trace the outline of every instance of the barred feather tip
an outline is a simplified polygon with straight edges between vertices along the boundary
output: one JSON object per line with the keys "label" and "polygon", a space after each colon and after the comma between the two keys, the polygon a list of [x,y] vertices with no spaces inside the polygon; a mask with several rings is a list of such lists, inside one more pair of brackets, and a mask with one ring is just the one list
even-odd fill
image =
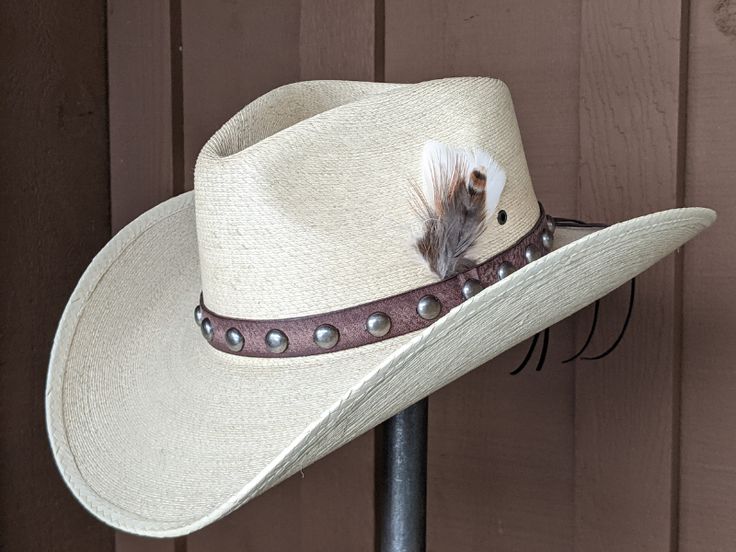
{"label": "barred feather tip", "polygon": [[422,235],[416,241],[416,248],[431,270],[443,280],[472,267],[476,263],[466,255],[484,230],[486,217],[494,213],[505,184],[506,176],[504,171],[487,152],[478,149],[470,150],[451,147],[436,141],[430,141],[425,145],[422,158],[422,187],[418,203],[420,215],[423,219]]}

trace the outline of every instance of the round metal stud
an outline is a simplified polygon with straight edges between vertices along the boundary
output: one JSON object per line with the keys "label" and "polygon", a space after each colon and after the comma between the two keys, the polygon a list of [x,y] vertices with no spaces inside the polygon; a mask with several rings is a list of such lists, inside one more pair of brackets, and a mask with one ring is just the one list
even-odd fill
{"label": "round metal stud", "polygon": [[525,258],[528,263],[530,263],[540,258],[541,254],[539,249],[536,245],[532,244],[526,248],[525,253]]}
{"label": "round metal stud", "polygon": [[237,329],[233,328],[229,328],[225,335],[225,339],[227,346],[229,350],[235,352],[239,352],[242,350],[244,343],[244,338],[242,334]]}
{"label": "round metal stud", "polygon": [[203,318],[201,325],[201,330],[202,334],[208,342],[211,342],[214,336],[214,326],[208,318]]}
{"label": "round metal stud", "polygon": [[198,326],[201,326],[204,317],[202,309],[200,305],[197,305],[194,310],[194,317],[195,321]]}
{"label": "round metal stud", "polygon": [[469,279],[462,285],[462,293],[463,297],[467,300],[476,295],[483,290],[483,286],[478,280],[474,279]]}
{"label": "round metal stud", "polygon": [[553,237],[552,233],[545,229],[542,233],[542,244],[544,248],[548,251],[552,249],[553,243]]}
{"label": "round metal stud", "polygon": [[268,350],[272,353],[283,353],[288,347],[288,339],[285,333],[277,329],[272,329],[265,335],[265,342]]}
{"label": "round metal stud", "polygon": [[556,224],[555,221],[553,217],[547,217],[547,229],[553,234],[556,228]]}
{"label": "round metal stud", "polygon": [[391,330],[391,320],[389,316],[381,312],[375,312],[369,316],[366,322],[366,331],[375,337],[383,337]]}
{"label": "round metal stud", "polygon": [[441,311],[441,303],[434,295],[424,295],[419,301],[417,305],[417,312],[422,319],[431,320],[437,318]]}
{"label": "round metal stud", "polygon": [[500,281],[511,274],[517,270],[510,262],[504,262],[497,268],[497,275]]}
{"label": "round metal stud", "polygon": [[339,340],[339,331],[334,326],[327,324],[322,324],[314,332],[313,338],[315,343],[321,348],[325,349],[329,349],[335,346]]}

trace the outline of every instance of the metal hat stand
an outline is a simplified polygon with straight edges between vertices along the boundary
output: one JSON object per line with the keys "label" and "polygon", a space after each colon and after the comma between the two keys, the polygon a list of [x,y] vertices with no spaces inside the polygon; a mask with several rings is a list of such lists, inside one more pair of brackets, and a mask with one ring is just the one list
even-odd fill
{"label": "metal hat stand", "polygon": [[380,480],[378,486],[380,552],[424,552],[426,547],[426,508],[428,399],[425,398],[386,421],[382,427],[383,436]]}
{"label": "metal hat stand", "polygon": [[[378,526],[380,552],[424,552],[426,548],[426,508],[428,399],[425,398],[386,421],[381,427],[383,432],[380,475],[377,486],[379,507]],[[597,360],[610,354],[622,340],[631,318],[635,299],[635,277],[630,282],[630,292],[628,310],[622,329],[613,344],[602,353],[594,356],[582,356],[590,343],[596,327],[599,304],[596,300],[593,322],[586,342],[576,354],[565,360],[563,364],[579,358],[586,360]],[[591,227],[604,228],[606,224],[582,222],[574,219],[554,218],[557,227]],[[511,376],[520,373],[532,357],[540,334],[538,332],[533,339],[527,354],[519,367],[512,371]],[[545,361],[549,338],[549,327],[543,331],[543,344],[536,371],[540,371]]]}

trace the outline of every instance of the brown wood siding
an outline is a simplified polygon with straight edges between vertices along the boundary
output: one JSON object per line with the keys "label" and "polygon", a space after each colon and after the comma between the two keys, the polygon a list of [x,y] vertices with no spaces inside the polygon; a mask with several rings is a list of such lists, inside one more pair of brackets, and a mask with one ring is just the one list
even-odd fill
{"label": "brown wood siding", "polygon": [[[731,361],[736,323],[734,240],[736,225],[736,0],[217,0],[107,0],[107,13],[88,2],[65,12],[58,1],[35,1],[2,6],[3,35],[0,63],[8,76],[2,83],[2,213],[8,229],[1,238],[5,274],[2,349],[0,549],[153,552],[374,550],[377,432],[369,432],[216,523],[186,538],[155,540],[111,532],[77,506],[52,467],[43,426],[43,384],[53,328],[78,275],[111,234],[154,205],[193,186],[195,158],[207,138],[245,104],[278,85],[305,79],[346,79],[409,82],[455,75],[488,75],[503,79],[511,88],[535,190],[550,213],[611,222],[660,209],[690,205],[714,206],[720,215],[715,227],[638,279],[634,319],[618,351],[602,361],[560,365],[588,333],[591,308],[553,327],[549,360],[542,371],[508,375],[527,351],[525,343],[441,390],[430,398],[428,550],[709,552],[736,550],[736,372]],[[617,334],[625,314],[628,290],[622,288],[604,299],[592,353],[603,351]]]}
{"label": "brown wood siding", "polygon": [[[616,353],[598,362],[579,362],[576,368],[575,423],[575,459],[576,551],[672,550],[674,546],[678,493],[677,470],[680,356],[678,342],[682,314],[680,302],[681,256],[671,255],[637,279],[636,315],[625,339]],[[683,42],[681,32],[683,6],[679,0],[645,1],[599,0],[583,2],[581,23],[580,92],[580,213],[585,219],[613,221],[682,205],[679,156],[684,154],[684,137],[681,133],[681,59]],[[620,289],[602,307],[605,311],[599,336],[615,336],[626,308],[626,292]],[[595,351],[603,350],[605,343],[594,343]]]}
{"label": "brown wood siding", "polygon": [[280,85],[299,80],[299,37],[300,11],[298,2],[287,0],[211,2],[181,1],[183,77],[184,172],[186,189],[192,189],[194,169],[197,155],[207,139],[225,122],[249,101]]}
{"label": "brown wood siding", "polygon": [[[543,372],[535,373],[532,366],[515,377],[508,376],[526,354],[527,342],[441,390],[430,398],[428,545],[431,550],[563,551],[572,548],[573,506],[572,500],[574,373],[569,365],[561,368],[558,361],[572,353],[573,320],[552,327],[551,356]],[[559,0],[542,3],[506,1],[492,7],[484,0],[456,3],[440,0],[414,0],[386,4],[386,81],[408,82],[455,75],[492,75],[503,79],[511,88],[537,196],[551,212],[575,214],[578,150],[577,107],[579,1]],[[572,30],[560,37],[559,28]]]}
{"label": "brown wood siding", "polygon": [[111,209],[113,232],[116,232],[144,211],[171,197],[175,188],[174,175],[175,162],[173,149],[175,138],[172,117],[175,99],[172,95],[171,14],[169,1],[153,2],[142,0],[109,0],[107,5],[108,19],[108,64],[109,86]]}
{"label": "brown wood siding", "polygon": [[708,234],[700,237],[684,250],[683,275],[683,312],[681,442],[679,525],[680,552],[730,551],[736,549],[736,399],[736,296],[733,285],[736,281],[736,98],[736,2],[719,0],[712,2],[692,2],[690,16],[687,122],[686,181],[684,199],[686,205],[710,205],[719,211],[719,219]]}
{"label": "brown wood siding", "polygon": [[112,552],[114,545],[113,533],[83,510],[66,488],[54,464],[48,443],[44,418],[44,401],[47,364],[55,329],[67,300],[86,266],[110,236],[104,4],[90,0],[80,0],[71,11],[63,1],[29,0],[0,3],[0,220],[0,240],[2,316],[0,326],[0,550],[11,552],[82,551]]}

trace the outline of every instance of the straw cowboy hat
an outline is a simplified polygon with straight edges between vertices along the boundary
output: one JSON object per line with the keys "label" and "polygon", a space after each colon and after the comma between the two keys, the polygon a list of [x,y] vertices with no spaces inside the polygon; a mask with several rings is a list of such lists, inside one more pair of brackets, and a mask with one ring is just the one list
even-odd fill
{"label": "straw cowboy hat", "polygon": [[118,233],[90,264],[65,308],[51,353],[46,402],[48,433],[59,470],[75,497],[100,520],[127,532],[162,537],[186,534],[207,525],[418,400],[613,290],[685,243],[714,221],[715,212],[702,208],[672,209],[603,228],[559,228],[536,201],[508,88],[500,81],[487,78],[454,78],[407,85],[346,82],[304,82],[278,88],[245,107],[208,141],[196,162],[195,189],[151,209]]}

